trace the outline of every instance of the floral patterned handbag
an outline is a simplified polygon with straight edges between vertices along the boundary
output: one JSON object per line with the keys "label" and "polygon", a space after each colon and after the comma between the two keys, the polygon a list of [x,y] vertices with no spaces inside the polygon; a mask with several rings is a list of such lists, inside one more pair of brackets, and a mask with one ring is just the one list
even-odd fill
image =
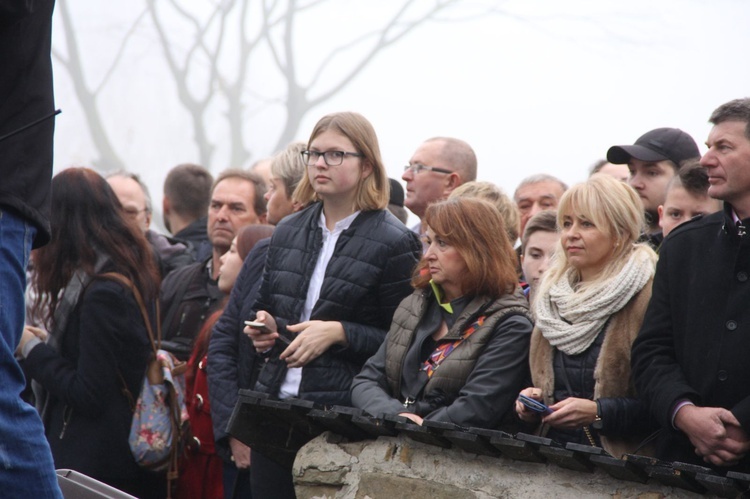
{"label": "floral patterned handbag", "polygon": [[142,313],[153,351],[147,367],[139,396],[135,400],[120,374],[123,385],[123,391],[129,400],[133,413],[129,438],[129,445],[136,462],[142,467],[155,471],[167,471],[168,483],[178,477],[178,460],[184,438],[187,433],[188,415],[184,398],[185,388],[184,374],[187,368],[186,362],[177,360],[172,354],[159,348],[161,337],[159,310],[157,305],[157,335],[155,339],[149,317],[141,294],[127,277],[116,273],[104,273],[99,276],[116,281],[131,289]]}

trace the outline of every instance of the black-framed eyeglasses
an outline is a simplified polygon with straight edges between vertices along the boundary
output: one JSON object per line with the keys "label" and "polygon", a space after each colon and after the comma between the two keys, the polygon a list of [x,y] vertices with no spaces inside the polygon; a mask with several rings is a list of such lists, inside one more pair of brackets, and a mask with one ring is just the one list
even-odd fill
{"label": "black-framed eyeglasses", "polygon": [[324,158],[324,161],[327,166],[337,166],[342,164],[344,159],[346,156],[363,157],[363,155],[359,153],[334,150],[322,152],[320,151],[314,151],[306,150],[301,152],[301,154],[305,162],[308,166],[312,166],[316,164],[321,156]]}
{"label": "black-framed eyeglasses", "polygon": [[447,169],[436,167],[432,167],[420,164],[414,164],[412,165],[408,165],[404,166],[404,172],[412,171],[414,175],[418,175],[421,171],[431,171],[439,173],[450,174],[455,172]]}

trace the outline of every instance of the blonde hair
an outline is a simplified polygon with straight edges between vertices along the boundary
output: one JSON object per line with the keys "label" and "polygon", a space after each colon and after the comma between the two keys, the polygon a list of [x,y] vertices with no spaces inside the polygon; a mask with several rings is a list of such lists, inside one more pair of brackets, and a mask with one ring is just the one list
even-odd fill
{"label": "blonde hair", "polygon": [[[651,253],[655,262],[656,254],[645,244],[637,242],[645,225],[642,207],[638,196],[634,189],[625,183],[605,174],[594,174],[585,182],[572,186],[561,198],[557,208],[557,224],[562,230],[564,217],[580,217],[590,221],[600,231],[611,238],[615,249],[610,260],[599,275],[592,281],[584,283],[587,286],[600,283],[616,275],[622,268],[634,251],[646,251]],[[563,247],[564,242],[562,237],[551,266],[545,273],[536,296],[544,296],[551,286],[564,276],[571,267]],[[575,274],[572,284],[580,283],[580,275]]]}
{"label": "blonde hair", "polygon": [[294,142],[289,144],[286,148],[274,156],[270,166],[271,174],[282,182],[284,186],[286,198],[295,199],[291,196],[295,191],[301,179],[306,173],[306,164],[301,154],[307,147],[304,142]]}
{"label": "blonde hair", "polygon": [[[307,145],[308,149],[314,139],[324,132],[332,131],[348,138],[352,143],[357,152],[362,155],[361,162],[362,169],[368,163],[372,169],[371,174],[366,177],[361,177],[355,195],[355,210],[364,211],[368,210],[385,209],[388,204],[390,193],[390,184],[381,157],[377,136],[370,122],[362,115],[352,112],[340,112],[327,115],[320,119],[314,128]],[[320,199],[314,190],[306,172],[302,177],[293,195],[294,199],[304,204],[310,203]]]}
{"label": "blonde hair", "polygon": [[520,216],[516,204],[497,186],[491,182],[481,181],[470,181],[459,186],[451,192],[449,198],[462,197],[469,197],[482,199],[487,201],[494,205],[500,213],[505,225],[505,230],[512,245],[519,238],[520,225]]}

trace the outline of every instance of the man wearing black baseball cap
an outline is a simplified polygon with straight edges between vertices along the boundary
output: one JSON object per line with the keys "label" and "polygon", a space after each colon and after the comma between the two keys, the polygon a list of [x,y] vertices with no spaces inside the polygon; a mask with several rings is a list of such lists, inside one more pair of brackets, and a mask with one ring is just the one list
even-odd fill
{"label": "man wearing black baseball cap", "polygon": [[614,164],[627,164],[630,171],[629,183],[637,192],[643,204],[646,217],[649,243],[657,247],[661,240],[658,222],[658,206],[664,203],[668,183],[675,174],[684,160],[701,157],[696,143],[690,135],[676,128],[659,128],[650,131],[638,138],[633,145],[622,145],[612,146],[607,153],[607,160]]}

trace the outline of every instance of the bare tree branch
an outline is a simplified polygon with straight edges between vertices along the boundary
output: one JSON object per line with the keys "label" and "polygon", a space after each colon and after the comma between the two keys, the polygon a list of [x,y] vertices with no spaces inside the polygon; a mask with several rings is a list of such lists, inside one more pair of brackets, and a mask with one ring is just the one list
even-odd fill
{"label": "bare tree branch", "polygon": [[60,11],[63,24],[68,57],[58,59],[63,63],[70,74],[73,82],[75,92],[84,112],[91,136],[100,157],[92,162],[101,170],[108,171],[124,169],[124,164],[115,151],[109,139],[99,112],[96,94],[89,89],[86,82],[75,30],[66,2],[61,2],[58,7]]}
{"label": "bare tree branch", "polygon": [[128,43],[135,32],[142,19],[146,17],[147,11],[144,9],[139,15],[126,33],[119,46],[113,61],[108,70],[106,71],[104,76],[94,91],[94,95],[98,95],[103,88],[104,88],[111,77],[114,73],[116,68],[122,60],[125,49]]}

